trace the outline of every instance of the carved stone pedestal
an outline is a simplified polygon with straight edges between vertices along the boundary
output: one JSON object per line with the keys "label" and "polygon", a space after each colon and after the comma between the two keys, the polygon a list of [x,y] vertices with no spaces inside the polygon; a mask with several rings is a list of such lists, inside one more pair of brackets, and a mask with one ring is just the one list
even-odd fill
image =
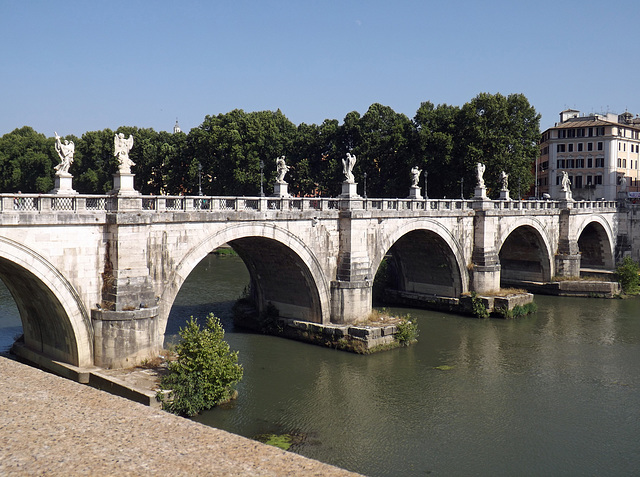
{"label": "carved stone pedestal", "polygon": [[475,190],[474,195],[474,199],[477,200],[479,199],[486,200],[488,199],[486,193],[486,187],[476,187]]}
{"label": "carved stone pedestal", "polygon": [[281,183],[277,183],[277,181],[274,185],[274,190],[273,197],[290,197],[290,195],[288,192],[288,183],[285,182]]}
{"label": "carved stone pedestal", "polygon": [[422,199],[421,192],[421,190],[419,186],[411,186],[410,191],[410,193],[408,197],[410,199]]}
{"label": "carved stone pedestal", "polygon": [[502,200],[507,200],[505,201],[511,200],[509,194],[509,190],[501,190],[499,199]]}
{"label": "carved stone pedestal", "polygon": [[78,193],[72,187],[72,180],[73,176],[68,173],[57,173],[55,177],[55,188],[49,192],[51,194],[70,195]]}
{"label": "carved stone pedestal", "polygon": [[125,196],[138,196],[141,194],[133,188],[135,174],[127,173],[120,173],[120,172],[113,175],[114,189],[108,193],[112,195]]}
{"label": "carved stone pedestal", "polygon": [[358,193],[357,192],[357,183],[353,182],[354,183],[346,182],[346,181],[342,183],[342,194],[338,197],[343,198],[355,198],[359,197]]}

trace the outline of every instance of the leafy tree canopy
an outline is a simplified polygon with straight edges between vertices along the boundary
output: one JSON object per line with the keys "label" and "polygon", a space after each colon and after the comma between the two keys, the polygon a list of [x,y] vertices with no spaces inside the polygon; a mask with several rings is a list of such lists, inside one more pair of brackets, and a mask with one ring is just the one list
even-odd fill
{"label": "leafy tree canopy", "polygon": [[[497,196],[500,188],[500,175],[503,170],[508,174],[512,195],[525,194],[533,184],[533,167],[538,153],[539,125],[540,117],[522,93],[507,95],[482,93],[461,107],[423,102],[412,119],[376,102],[362,115],[356,111],[348,112],[341,125],[337,119],[328,119],[319,125],[302,123],[297,127],[279,111],[246,112],[239,109],[215,116],[206,116],[202,124],[188,133],[173,134],[135,127],[124,127],[87,132],[80,138],[65,137],[75,142],[74,163],[70,170],[74,177],[74,188],[82,193],[104,193],[112,189],[112,177],[119,167],[113,153],[113,137],[118,132],[134,135],[134,145],[130,153],[134,166],[136,188],[144,194],[197,195],[199,178],[204,195],[259,195],[261,182],[268,195],[276,176],[275,158],[285,155],[289,171],[286,177],[291,194],[306,196],[335,196],[340,193],[343,177],[341,161],[349,151],[357,157],[354,173],[362,194],[366,175],[368,197],[406,197],[410,186],[410,169],[416,165],[427,177],[429,198],[459,197],[462,183],[466,197],[471,195],[476,184],[475,163],[482,162],[486,165],[485,180],[490,196]],[[53,188],[55,166],[59,160],[54,148],[55,138],[47,138],[27,126],[0,137],[0,187],[3,192],[47,192]]]}

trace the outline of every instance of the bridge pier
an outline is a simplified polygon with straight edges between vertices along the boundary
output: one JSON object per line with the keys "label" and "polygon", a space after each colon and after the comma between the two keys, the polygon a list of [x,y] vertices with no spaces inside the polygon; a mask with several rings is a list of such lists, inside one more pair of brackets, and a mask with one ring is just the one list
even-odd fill
{"label": "bridge pier", "polygon": [[571,233],[571,208],[566,208],[560,211],[559,222],[559,234],[557,254],[555,256],[555,275],[562,277],[580,277],[581,257],[577,240],[570,238],[576,235]]}
{"label": "bridge pier", "polygon": [[366,319],[372,311],[372,291],[373,277],[369,276],[371,267],[367,237],[367,227],[371,214],[363,209],[354,209],[350,208],[358,201],[342,200],[338,221],[339,243],[338,265],[336,280],[331,282],[331,322],[338,324],[347,324]]}
{"label": "bridge pier", "polygon": [[147,225],[143,223],[126,223],[122,213],[109,214],[103,271],[102,302],[90,311],[94,330],[94,365],[110,368],[128,367],[154,355],[162,348],[162,334],[158,327],[158,309],[146,259],[147,255],[147,242],[139,239],[148,235]]}
{"label": "bridge pier", "polygon": [[486,293],[500,288],[500,277],[501,267],[498,252],[496,248],[496,236],[498,228],[498,217],[490,213],[488,207],[493,207],[492,202],[484,200],[475,200],[473,206],[475,210],[474,223],[474,245],[472,253],[472,269],[471,288],[478,293]]}

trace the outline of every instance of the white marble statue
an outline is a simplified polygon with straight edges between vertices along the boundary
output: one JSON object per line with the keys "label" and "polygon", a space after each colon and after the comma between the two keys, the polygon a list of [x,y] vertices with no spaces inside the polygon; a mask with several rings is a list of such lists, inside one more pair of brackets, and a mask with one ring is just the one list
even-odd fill
{"label": "white marble statue", "polygon": [[506,191],[508,190],[508,179],[509,175],[504,171],[502,171],[500,177],[502,185],[502,186],[501,190]]}
{"label": "white marble statue", "polygon": [[56,140],[55,149],[59,156],[61,161],[54,169],[57,171],[55,175],[63,175],[68,174],[69,168],[73,161],[73,157],[75,149],[74,141],[65,140],[63,145],[59,136],[56,131],[55,133]]}
{"label": "white marble statue", "polygon": [[627,181],[626,176],[621,176],[620,181],[620,191],[622,192],[626,192],[627,188]]}
{"label": "white marble statue", "polygon": [[566,171],[562,171],[561,187],[561,191],[566,192],[570,192],[571,190],[571,182],[569,178],[568,174]]}
{"label": "white marble statue", "polygon": [[478,162],[476,167],[477,177],[477,188],[485,188],[485,184],[484,180],[483,175],[485,171],[485,165],[482,163]]}
{"label": "white marble statue", "polygon": [[355,179],[352,171],[356,161],[356,156],[348,153],[346,159],[342,158],[343,168],[343,172],[345,176],[345,182],[350,183],[355,183]]}
{"label": "white marble statue", "polygon": [[276,182],[280,184],[286,184],[284,178],[289,169],[285,161],[285,155],[276,158],[277,175]]}
{"label": "white marble statue", "polygon": [[129,174],[131,173],[131,166],[135,165],[129,157],[129,152],[133,146],[133,136],[131,135],[127,138],[125,138],[123,133],[115,134],[114,141],[114,156],[118,157],[119,165],[119,172]]}
{"label": "white marble statue", "polygon": [[418,186],[420,175],[422,171],[416,166],[415,166],[411,169],[411,173],[412,187],[418,187]]}

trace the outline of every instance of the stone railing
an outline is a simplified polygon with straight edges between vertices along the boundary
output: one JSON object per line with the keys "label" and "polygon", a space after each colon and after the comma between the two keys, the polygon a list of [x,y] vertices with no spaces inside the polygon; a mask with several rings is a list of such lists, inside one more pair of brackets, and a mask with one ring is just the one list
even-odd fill
{"label": "stone railing", "polygon": [[[92,195],[12,194],[0,194],[0,212],[83,212],[98,211],[107,212],[141,210],[153,212],[184,211],[301,211],[309,210],[326,211],[344,208],[377,211],[473,211],[474,199],[412,199],[352,198],[246,197],[212,196],[128,196]],[[493,200],[493,208],[500,210],[546,210],[567,207],[567,202],[552,200]],[[617,209],[617,201],[598,201],[579,201],[569,202],[571,208],[587,210]]]}

